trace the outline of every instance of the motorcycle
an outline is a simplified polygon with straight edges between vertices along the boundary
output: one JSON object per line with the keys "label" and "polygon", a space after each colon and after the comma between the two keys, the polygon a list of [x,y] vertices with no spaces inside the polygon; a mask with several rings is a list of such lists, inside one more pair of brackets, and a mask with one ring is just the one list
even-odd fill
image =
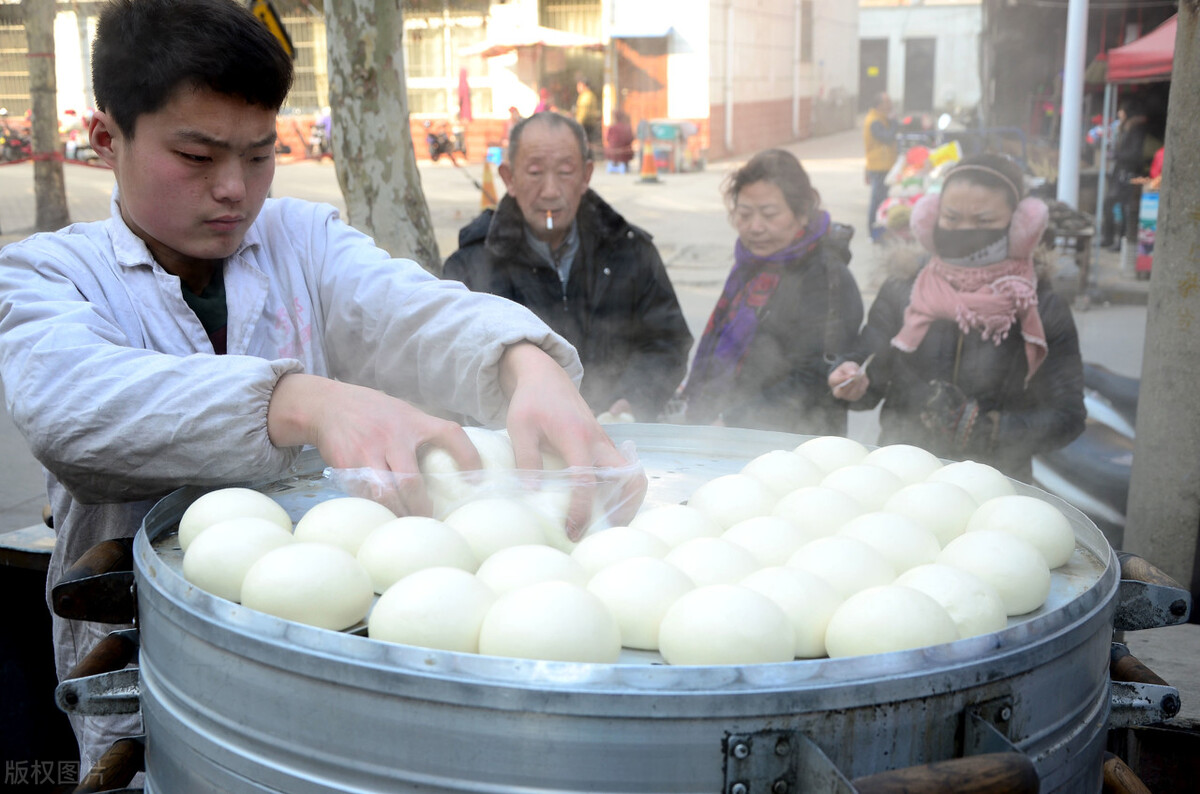
{"label": "motorcycle", "polygon": [[1036,456],[1033,461],[1034,484],[1070,503],[1091,518],[1115,547],[1120,548],[1126,522],[1129,485],[1132,471],[1139,380],[1117,374],[1100,365],[1084,363],[1084,396],[1087,418],[1084,432],[1070,444],[1058,450]]}
{"label": "motorcycle", "polygon": [[429,153],[430,159],[435,162],[443,155],[447,156],[454,162],[456,153],[466,156],[466,147],[462,129],[458,127],[449,130],[447,124],[443,122],[435,133],[432,121],[427,120],[422,123],[426,131],[426,141]]}
{"label": "motorcycle", "polygon": [[7,162],[30,159],[32,155],[32,147],[30,138],[21,135],[11,128],[6,126],[0,129],[0,159]]}

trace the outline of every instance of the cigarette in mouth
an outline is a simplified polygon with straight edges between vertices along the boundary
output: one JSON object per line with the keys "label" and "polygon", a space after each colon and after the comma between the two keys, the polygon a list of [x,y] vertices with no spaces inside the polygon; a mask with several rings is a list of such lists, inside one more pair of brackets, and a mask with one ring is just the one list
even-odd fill
{"label": "cigarette in mouth", "polygon": [[553,230],[553,220],[552,211],[547,210],[546,213],[546,226],[547,230]]}

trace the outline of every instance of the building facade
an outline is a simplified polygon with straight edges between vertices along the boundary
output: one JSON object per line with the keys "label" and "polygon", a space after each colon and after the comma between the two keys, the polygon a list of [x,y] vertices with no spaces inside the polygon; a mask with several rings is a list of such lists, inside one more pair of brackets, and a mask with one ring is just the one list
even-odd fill
{"label": "building facade", "polygon": [[[409,108],[418,157],[423,155],[424,122],[457,126],[466,138],[469,159],[478,160],[501,138],[510,106],[527,115],[537,107],[544,89],[557,109],[569,112],[575,101],[576,78],[583,75],[601,98],[606,124],[616,109],[628,112],[636,128],[642,121],[669,120],[693,131],[691,145],[709,158],[735,156],[853,125],[857,97],[859,8],[846,0],[506,0],[403,0],[405,61]],[[281,116],[281,137],[290,144],[303,146],[314,116],[330,104],[324,17],[320,0],[272,0],[295,49],[296,79]],[[91,95],[89,52],[100,2],[59,2],[55,30],[59,111],[83,115],[95,104]],[[28,79],[19,5],[0,1],[0,102],[16,117],[29,108]],[[470,98],[471,120],[462,123],[463,80]]]}
{"label": "building facade", "polygon": [[900,111],[919,113],[964,110],[976,107],[981,102],[980,47],[983,13],[980,0],[859,0],[859,107],[864,110],[880,92],[887,91]]}

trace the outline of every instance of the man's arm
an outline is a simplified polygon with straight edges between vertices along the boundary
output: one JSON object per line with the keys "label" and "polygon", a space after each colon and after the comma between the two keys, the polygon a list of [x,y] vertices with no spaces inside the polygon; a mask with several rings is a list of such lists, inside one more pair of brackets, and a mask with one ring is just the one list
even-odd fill
{"label": "man's arm", "polygon": [[870,133],[874,138],[882,143],[890,144],[895,142],[897,133],[895,121],[889,118],[886,122],[879,120],[873,121],[869,128]]}

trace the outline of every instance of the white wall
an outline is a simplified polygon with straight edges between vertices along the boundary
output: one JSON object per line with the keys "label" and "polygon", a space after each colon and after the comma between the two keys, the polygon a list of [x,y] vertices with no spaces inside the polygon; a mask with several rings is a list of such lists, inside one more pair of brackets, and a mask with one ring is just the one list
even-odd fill
{"label": "white wall", "polygon": [[708,0],[681,0],[672,4],[670,22],[674,29],[669,42],[668,69],[668,115],[673,118],[708,118],[709,111],[708,78],[711,64],[709,35]]}
{"label": "white wall", "polygon": [[847,97],[856,96],[858,91],[859,52],[858,44],[860,11],[854,3],[843,0],[817,0],[814,4],[814,97],[829,97],[831,93],[840,91]]}
{"label": "white wall", "polygon": [[55,74],[57,86],[57,101],[59,114],[68,109],[73,109],[82,117],[84,110],[90,107],[89,97],[91,96],[90,71],[86,66],[85,55],[90,49],[90,41],[94,33],[95,17],[88,20],[86,34],[87,40],[81,42],[77,16],[73,10],[57,13],[55,20]]}
{"label": "white wall", "polygon": [[982,13],[979,4],[970,5],[916,6],[884,8],[865,7],[859,8],[859,39],[888,39],[888,93],[895,97],[904,96],[905,52],[904,40],[912,38],[936,38],[934,81],[934,103],[940,109],[954,103],[967,108],[976,105],[981,97],[978,60]]}

